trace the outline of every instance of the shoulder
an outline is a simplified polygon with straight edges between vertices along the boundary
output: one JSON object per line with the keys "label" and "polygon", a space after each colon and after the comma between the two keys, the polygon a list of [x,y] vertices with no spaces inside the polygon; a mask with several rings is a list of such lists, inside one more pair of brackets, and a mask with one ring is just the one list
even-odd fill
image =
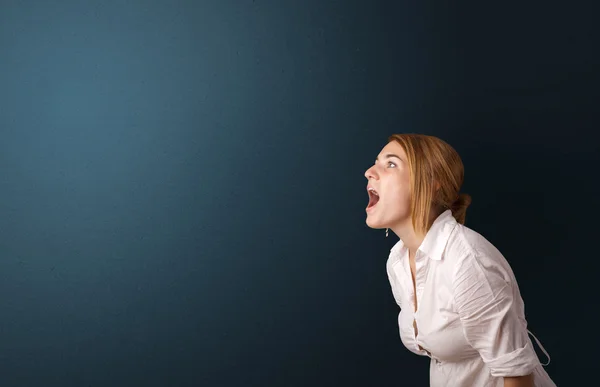
{"label": "shoulder", "polygon": [[505,281],[512,282],[514,277],[512,271],[508,262],[498,248],[481,234],[461,224],[458,223],[448,241],[444,254],[444,258],[453,269],[454,277],[470,272],[475,271],[479,273],[476,277],[492,275],[498,276]]}

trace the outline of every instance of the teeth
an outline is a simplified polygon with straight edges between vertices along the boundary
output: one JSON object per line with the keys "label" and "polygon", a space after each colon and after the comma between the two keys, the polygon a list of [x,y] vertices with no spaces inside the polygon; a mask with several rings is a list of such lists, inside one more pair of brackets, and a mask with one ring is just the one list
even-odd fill
{"label": "teeth", "polygon": [[377,192],[372,188],[369,188],[369,192],[373,193],[374,195],[379,196]]}

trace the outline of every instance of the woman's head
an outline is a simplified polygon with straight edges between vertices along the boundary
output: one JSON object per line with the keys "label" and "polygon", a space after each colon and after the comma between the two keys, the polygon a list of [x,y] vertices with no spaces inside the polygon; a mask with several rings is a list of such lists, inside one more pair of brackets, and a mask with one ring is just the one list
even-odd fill
{"label": "woman's head", "polygon": [[367,224],[373,228],[383,228],[402,229],[410,225],[417,234],[425,234],[437,216],[446,209],[451,209],[457,221],[464,224],[466,210],[472,201],[468,194],[459,194],[464,178],[464,170],[461,158],[451,146],[437,137],[418,134],[397,134],[391,136],[388,143],[379,154],[374,165],[364,173],[367,178],[370,200],[367,210]]}

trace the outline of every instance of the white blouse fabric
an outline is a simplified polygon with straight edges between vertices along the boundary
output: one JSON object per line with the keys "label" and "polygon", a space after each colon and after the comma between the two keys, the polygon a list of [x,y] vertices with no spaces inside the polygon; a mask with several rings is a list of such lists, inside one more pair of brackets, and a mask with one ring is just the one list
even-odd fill
{"label": "white blouse fabric", "polygon": [[[415,311],[413,284],[408,257],[408,250],[401,240],[392,248],[387,263],[387,272],[394,297],[400,308],[398,320],[401,340],[408,349],[416,354],[430,357],[430,387],[503,387],[503,377],[527,375],[533,373],[535,387],[556,387],[539,360],[529,337],[524,311],[524,304],[512,269],[501,253],[481,235],[456,221],[449,209],[436,219],[415,255],[416,271],[416,295],[418,310]],[[412,325],[416,321],[417,333]]]}

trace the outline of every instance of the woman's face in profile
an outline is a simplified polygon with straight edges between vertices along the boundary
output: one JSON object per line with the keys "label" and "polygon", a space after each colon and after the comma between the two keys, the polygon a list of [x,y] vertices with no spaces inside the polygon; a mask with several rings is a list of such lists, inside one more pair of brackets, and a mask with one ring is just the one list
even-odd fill
{"label": "woman's face in profile", "polygon": [[398,142],[392,141],[383,148],[377,157],[375,164],[365,172],[365,176],[368,180],[367,188],[369,197],[369,203],[366,209],[367,216],[366,223],[370,228],[391,228],[410,219],[410,172],[406,155],[402,147]]}

